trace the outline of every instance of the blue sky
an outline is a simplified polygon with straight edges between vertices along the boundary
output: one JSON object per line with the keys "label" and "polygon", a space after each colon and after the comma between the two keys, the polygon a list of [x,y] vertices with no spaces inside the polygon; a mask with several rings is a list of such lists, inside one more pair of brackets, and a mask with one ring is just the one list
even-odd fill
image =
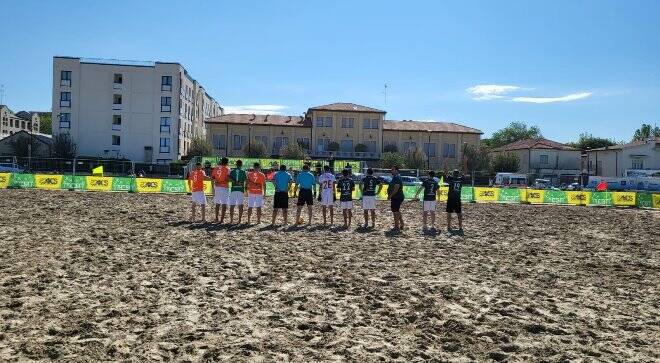
{"label": "blue sky", "polygon": [[[384,1],[58,1],[3,0],[2,7],[4,16],[0,26],[0,41],[5,46],[0,54],[0,82],[5,88],[4,102],[14,109],[50,110],[53,55],[143,60],[179,61],[228,110],[259,110],[297,115],[312,106],[334,102],[352,102],[387,110],[387,118],[450,121],[482,129],[486,136],[514,120],[540,126],[545,137],[566,142],[577,138],[580,131],[627,141],[642,122],[660,123],[660,1]],[[387,105],[382,90],[388,84]]]}

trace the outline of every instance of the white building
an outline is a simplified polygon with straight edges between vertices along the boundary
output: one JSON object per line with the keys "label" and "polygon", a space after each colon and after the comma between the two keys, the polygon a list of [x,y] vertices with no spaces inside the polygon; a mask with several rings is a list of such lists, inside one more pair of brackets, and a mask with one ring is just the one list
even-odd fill
{"label": "white building", "polygon": [[588,150],[585,152],[586,164],[583,170],[590,175],[609,177],[626,177],[626,170],[660,170],[660,138],[655,137],[647,140],[636,141],[626,144]]}
{"label": "white building", "polygon": [[224,113],[218,102],[208,95],[200,84],[192,78],[180,63],[131,61],[61,57],[56,56],[53,60],[53,135],[68,133],[77,145],[79,155],[109,158],[125,158],[139,162],[168,163],[185,155],[194,137],[206,138],[204,119]]}

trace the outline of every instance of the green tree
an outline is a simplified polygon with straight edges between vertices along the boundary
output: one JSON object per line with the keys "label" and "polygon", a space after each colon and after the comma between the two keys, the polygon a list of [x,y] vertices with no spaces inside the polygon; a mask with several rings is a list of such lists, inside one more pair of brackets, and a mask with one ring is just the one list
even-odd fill
{"label": "green tree", "polygon": [[38,132],[49,135],[52,134],[52,114],[50,113],[42,113],[38,116],[40,117],[39,128]]}
{"label": "green tree", "polygon": [[406,168],[411,169],[424,169],[427,164],[427,159],[425,154],[421,148],[416,148],[412,150],[405,154],[405,164]]}
{"label": "green tree", "polygon": [[398,148],[396,145],[392,144],[387,144],[389,145],[385,145],[383,149],[383,152],[388,153],[396,153],[398,152]]}
{"label": "green tree", "polygon": [[520,161],[518,155],[511,153],[499,153],[494,156],[492,161],[491,166],[493,172],[518,172],[519,168]]}
{"label": "green tree", "polygon": [[531,138],[541,138],[542,136],[539,128],[535,126],[528,127],[526,124],[518,122],[512,122],[506,127],[495,132],[490,139],[485,139],[483,140],[489,147],[494,148],[500,147],[516,141]]}
{"label": "green tree", "polygon": [[467,166],[468,171],[480,171],[487,170],[490,165],[490,160],[489,149],[486,145],[482,144],[476,145],[464,144],[462,152],[466,160]]}
{"label": "green tree", "polygon": [[194,137],[191,141],[186,158],[190,158],[198,156],[202,157],[207,156],[211,156],[213,153],[213,147],[211,143],[207,140],[201,137]]}
{"label": "green tree", "polygon": [[262,143],[258,141],[254,141],[244,146],[243,151],[246,156],[250,158],[263,158],[269,156],[266,151],[266,146]]}
{"label": "green tree", "polygon": [[53,157],[60,158],[71,159],[77,156],[77,144],[73,141],[69,135],[70,134],[62,133],[53,137],[52,149],[52,153]]}
{"label": "green tree", "polygon": [[26,157],[30,155],[35,156],[38,152],[41,146],[35,138],[26,135],[22,133],[20,137],[19,135],[16,140],[11,142],[10,145],[14,156],[22,157]]}
{"label": "green tree", "polygon": [[612,146],[616,144],[615,142],[609,139],[596,137],[589,133],[581,133],[577,142],[568,143],[568,145],[573,147],[577,149],[584,150],[598,148],[607,147]]}
{"label": "green tree", "polygon": [[660,137],[660,127],[656,126],[654,127],[649,124],[642,124],[640,128],[636,130],[633,137],[633,141],[640,141],[655,137]]}
{"label": "green tree", "polygon": [[401,154],[397,152],[386,152],[381,155],[380,166],[383,168],[390,168],[394,166],[401,168],[405,167],[405,157]]}
{"label": "green tree", "polygon": [[289,143],[281,148],[281,154],[283,158],[287,159],[300,160],[305,159],[306,156],[305,151],[298,143]]}

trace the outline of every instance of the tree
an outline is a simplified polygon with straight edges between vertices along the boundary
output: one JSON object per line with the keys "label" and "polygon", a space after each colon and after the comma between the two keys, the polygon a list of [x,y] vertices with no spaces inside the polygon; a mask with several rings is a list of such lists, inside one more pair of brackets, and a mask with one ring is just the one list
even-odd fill
{"label": "tree", "polygon": [[336,152],[340,150],[340,146],[338,142],[333,141],[329,143],[327,148],[328,150],[329,151]]}
{"label": "tree", "polygon": [[401,154],[397,152],[386,152],[381,155],[380,166],[383,168],[390,168],[394,166],[401,168],[405,167],[405,157]]}
{"label": "tree", "polygon": [[52,153],[54,157],[59,158],[71,159],[77,156],[77,144],[73,142],[69,134],[65,133],[61,133],[53,137],[52,149]]}
{"label": "tree", "polygon": [[528,127],[526,124],[518,122],[512,122],[506,127],[495,132],[490,139],[484,139],[484,141],[489,147],[494,148],[500,147],[516,141],[532,138],[541,138],[542,136],[539,128],[535,126]]}
{"label": "tree", "polygon": [[52,134],[52,115],[49,111],[49,113],[40,113],[39,116],[40,117],[39,128],[38,132],[49,135]]}
{"label": "tree", "polygon": [[406,168],[411,169],[423,169],[426,164],[427,159],[425,154],[420,148],[416,148],[406,153],[405,158],[405,164]]}
{"label": "tree", "polygon": [[487,170],[490,164],[489,148],[485,144],[476,145],[464,144],[462,152],[466,159],[468,171],[478,171]]}
{"label": "tree", "polygon": [[268,156],[267,152],[266,151],[266,146],[262,143],[258,141],[254,141],[247,145],[243,148],[243,151],[246,156],[246,157],[253,158],[263,158]]}
{"label": "tree", "polygon": [[17,140],[11,142],[10,145],[14,156],[23,157],[32,156],[36,155],[39,150],[41,146],[36,139],[30,136],[25,135],[25,137],[23,133],[19,136],[17,136]]}
{"label": "tree", "polygon": [[297,143],[289,143],[281,148],[281,153],[282,157],[286,159],[301,160],[305,158],[306,156],[304,149]]}
{"label": "tree", "polygon": [[398,151],[398,147],[394,144],[388,144],[384,146],[383,151],[383,152],[388,153],[397,153]]}
{"label": "tree", "polygon": [[356,144],[354,148],[355,152],[363,153],[368,151],[368,147],[365,144],[359,143],[357,144]]}
{"label": "tree", "polygon": [[211,143],[207,140],[201,137],[194,137],[191,141],[186,158],[189,158],[197,156],[203,157],[204,156],[211,156],[213,153],[213,147]]}
{"label": "tree", "polygon": [[598,148],[607,147],[612,146],[616,144],[615,142],[609,139],[596,137],[589,133],[581,133],[577,142],[568,143],[568,145],[577,149],[584,150]]}
{"label": "tree", "polygon": [[640,128],[636,130],[633,137],[633,141],[641,141],[656,137],[660,137],[660,127],[656,126],[654,127],[649,124],[643,124]]}
{"label": "tree", "polygon": [[518,172],[519,168],[520,161],[518,155],[511,153],[499,153],[492,159],[491,167],[493,172]]}

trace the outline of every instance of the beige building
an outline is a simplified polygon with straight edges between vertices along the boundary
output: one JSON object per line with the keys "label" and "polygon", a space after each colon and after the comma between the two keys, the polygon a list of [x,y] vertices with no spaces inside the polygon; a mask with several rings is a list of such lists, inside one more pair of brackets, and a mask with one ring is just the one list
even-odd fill
{"label": "beige building", "polygon": [[185,156],[194,137],[205,137],[204,119],[222,115],[222,108],[179,63],[128,61],[66,57],[53,57],[53,134],[68,133],[77,144],[79,155],[112,158],[126,158],[134,161],[153,163],[167,163]]}
{"label": "beige building", "polygon": [[35,132],[39,132],[40,122],[40,117],[38,112],[22,111],[15,113],[5,105],[0,105],[0,139],[11,135],[20,131]]}
{"label": "beige building", "polygon": [[379,160],[386,145],[394,145],[401,153],[420,148],[428,157],[429,167],[438,168],[446,161],[451,167],[460,164],[462,144],[479,144],[481,131],[452,123],[438,122],[404,121],[385,120],[385,111],[349,103],[334,103],[326,105],[309,108],[304,116],[292,116],[237,114],[228,114],[208,119],[206,123],[208,128],[207,138],[213,144],[215,156],[245,156],[244,148],[254,142],[259,142],[265,145],[268,153],[275,157],[280,156],[281,147],[291,142],[297,142],[303,146],[312,158],[329,158],[368,160]]}

